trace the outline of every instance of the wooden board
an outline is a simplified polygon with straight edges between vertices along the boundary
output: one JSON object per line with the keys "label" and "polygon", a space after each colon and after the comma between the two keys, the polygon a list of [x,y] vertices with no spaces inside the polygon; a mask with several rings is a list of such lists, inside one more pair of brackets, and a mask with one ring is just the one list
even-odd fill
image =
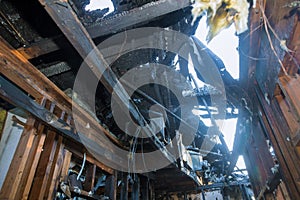
{"label": "wooden board", "polygon": [[63,161],[62,168],[60,176],[60,182],[62,182],[67,183],[68,177],[68,173],[71,160],[72,154],[71,152],[66,149],[64,149],[64,156]]}
{"label": "wooden board", "polygon": [[56,137],[56,133],[52,131],[48,131],[46,139],[41,156],[35,175],[29,197],[29,199],[43,199],[43,198],[46,193],[47,183],[50,177],[51,167],[52,169],[53,160],[55,156],[55,152],[58,144],[57,145]]}
{"label": "wooden board", "polygon": [[24,174],[20,183],[18,187],[16,199],[28,199],[28,195],[31,187],[35,171],[36,171],[36,167],[38,163],[44,143],[45,139],[45,134],[43,133],[44,129],[44,125],[43,124],[39,124],[37,131],[37,136],[33,143],[29,157],[28,155],[28,160],[25,167],[23,172]]}
{"label": "wooden board", "polygon": [[87,191],[92,191],[92,190],[94,186],[95,180],[96,169],[96,165],[92,164],[93,165],[88,165],[86,170],[86,174],[85,181],[83,185],[83,189]]}
{"label": "wooden board", "polygon": [[[60,174],[62,170],[63,164],[64,159],[63,161],[64,144],[61,144],[56,156],[56,160],[53,172],[52,175],[53,173],[51,180],[49,180],[48,185],[49,189],[47,189],[48,193],[48,200],[50,200],[55,199],[55,195],[57,191],[60,178]],[[59,139],[60,141],[60,138]]]}

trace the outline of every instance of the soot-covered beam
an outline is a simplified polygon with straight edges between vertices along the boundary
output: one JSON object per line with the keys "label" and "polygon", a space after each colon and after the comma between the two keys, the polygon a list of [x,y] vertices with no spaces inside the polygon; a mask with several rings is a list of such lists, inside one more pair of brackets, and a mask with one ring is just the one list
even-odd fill
{"label": "soot-covered beam", "polygon": [[117,14],[111,17],[112,18],[105,19],[91,26],[87,27],[87,30],[90,34],[92,38],[94,38],[106,35],[120,31],[138,24],[146,23],[160,16],[182,9],[190,5],[190,0],[161,0],[149,3],[137,8],[135,8],[129,11],[125,11]]}

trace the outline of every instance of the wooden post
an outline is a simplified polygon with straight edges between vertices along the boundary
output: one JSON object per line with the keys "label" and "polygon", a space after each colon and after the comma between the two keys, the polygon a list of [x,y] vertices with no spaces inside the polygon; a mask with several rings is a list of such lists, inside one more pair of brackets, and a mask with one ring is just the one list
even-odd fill
{"label": "wooden post", "polygon": [[149,200],[149,193],[150,195],[149,190],[150,190],[149,185],[148,179],[144,177],[141,177],[141,196],[142,200]]}
{"label": "wooden post", "polygon": [[91,191],[93,189],[94,185],[96,170],[96,165],[92,164],[94,165],[89,165],[87,168],[86,176],[85,181],[83,186],[85,191]]}
{"label": "wooden post", "polygon": [[121,181],[122,181],[121,185],[120,200],[128,200],[128,181],[127,174],[123,172],[122,173],[122,177]]}
{"label": "wooden post", "polygon": [[64,149],[64,157],[63,164],[61,172],[60,181],[61,182],[67,183],[68,177],[68,172],[71,160],[72,154],[71,152],[66,149]]}
{"label": "wooden post", "polygon": [[155,195],[153,182],[150,182],[149,184],[150,196],[150,200],[154,200],[155,199]]}
{"label": "wooden post", "polygon": [[[22,198],[23,199],[28,199],[29,194],[32,184],[34,176],[43,148],[44,142],[45,142],[46,134],[43,133],[44,127],[44,125],[40,125],[41,127],[38,131],[38,136],[39,134],[40,138],[38,141],[38,143],[36,149],[33,148],[32,151],[36,152],[35,153],[33,160],[31,164],[29,162],[27,165],[28,168],[30,168],[30,173],[29,171],[28,176],[24,177],[25,184],[24,188],[24,192],[22,189],[22,185],[20,186],[18,191],[18,195],[22,195],[23,194]],[[22,193],[21,191],[23,191],[23,193]],[[17,199],[19,199],[18,197]]]}
{"label": "wooden post", "polygon": [[56,149],[57,143],[55,139],[56,135],[56,133],[52,131],[48,131],[46,139],[38,166],[37,167],[37,171],[36,171],[33,183],[32,188],[30,192],[29,199],[43,199],[44,195],[46,191],[47,184],[51,170]]}
{"label": "wooden post", "polygon": [[61,174],[64,159],[63,156],[64,148],[64,144],[62,144],[59,149],[58,158],[57,156],[55,168],[53,173],[52,180],[49,182],[51,183],[49,189],[48,200],[56,199],[55,198],[55,196],[60,178],[60,172]]}
{"label": "wooden post", "polygon": [[117,198],[116,199],[117,185],[117,174],[115,171],[113,175],[108,175],[106,179],[105,190],[105,195],[109,197],[112,200],[116,200]]}
{"label": "wooden post", "polygon": [[138,175],[135,174],[134,177],[134,182],[132,186],[131,199],[134,200],[139,200],[140,192],[140,180],[138,176]]}

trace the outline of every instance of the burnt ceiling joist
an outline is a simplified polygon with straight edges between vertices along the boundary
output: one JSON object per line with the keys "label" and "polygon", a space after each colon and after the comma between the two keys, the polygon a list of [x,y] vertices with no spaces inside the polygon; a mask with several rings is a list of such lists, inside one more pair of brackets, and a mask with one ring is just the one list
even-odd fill
{"label": "burnt ceiling joist", "polygon": [[87,31],[88,31],[92,38],[95,38],[109,34],[115,33],[119,31],[124,30],[133,26],[148,23],[156,18],[175,11],[188,7],[191,3],[190,4],[190,0],[160,0],[153,2],[149,3],[137,8],[128,11],[124,11],[113,16],[111,18],[105,19],[93,25],[87,27]]}

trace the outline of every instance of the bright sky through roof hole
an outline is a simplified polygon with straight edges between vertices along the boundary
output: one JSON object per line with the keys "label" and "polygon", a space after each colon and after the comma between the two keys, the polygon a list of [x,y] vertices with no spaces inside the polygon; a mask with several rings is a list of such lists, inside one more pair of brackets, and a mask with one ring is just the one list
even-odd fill
{"label": "bright sky through roof hole", "polygon": [[213,52],[224,62],[226,69],[233,77],[234,79],[238,79],[239,77],[239,57],[237,49],[238,45],[238,38],[235,34],[235,28],[233,25],[227,29],[224,30],[216,36],[207,44],[206,39],[206,37],[208,30],[206,23],[206,17],[203,17],[200,22],[195,35],[198,38]]}
{"label": "bright sky through roof hole", "polygon": [[88,4],[85,8],[85,10],[90,10],[90,11],[94,10],[99,9],[109,8],[109,12],[113,12],[114,11],[114,7],[112,1],[110,0],[91,0],[89,6]]}

